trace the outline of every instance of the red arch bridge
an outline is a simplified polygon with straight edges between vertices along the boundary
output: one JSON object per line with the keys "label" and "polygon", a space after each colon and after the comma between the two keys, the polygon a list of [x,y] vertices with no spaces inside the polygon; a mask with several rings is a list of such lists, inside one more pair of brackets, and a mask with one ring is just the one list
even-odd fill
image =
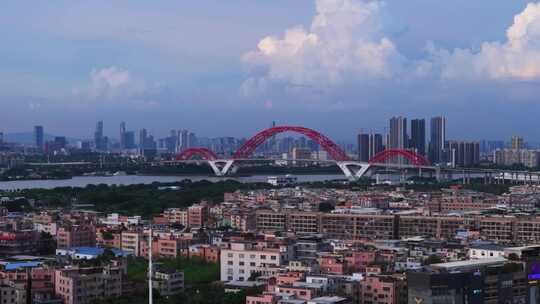
{"label": "red arch bridge", "polygon": [[[297,126],[276,126],[262,131],[253,136],[240,147],[230,159],[221,159],[211,150],[204,148],[189,148],[176,155],[174,162],[205,162],[209,164],[216,176],[224,176],[235,170],[234,164],[244,161],[268,160],[251,158],[256,149],[268,139],[280,133],[289,132],[293,132],[301,134],[311,139],[327,152],[332,159],[327,161],[315,160],[303,160],[295,159],[291,161],[300,162],[304,161],[311,162],[333,162],[340,168],[345,176],[350,180],[357,180],[370,171],[372,171],[376,168],[401,169],[418,169],[421,173],[421,169],[432,170],[436,171],[438,176],[438,167],[432,166],[428,160],[423,156],[409,150],[393,149],[384,150],[373,157],[367,162],[361,162],[350,159],[348,155],[336,144],[330,139],[324,135],[314,130],[308,128]],[[390,160],[400,159],[400,164]]]}

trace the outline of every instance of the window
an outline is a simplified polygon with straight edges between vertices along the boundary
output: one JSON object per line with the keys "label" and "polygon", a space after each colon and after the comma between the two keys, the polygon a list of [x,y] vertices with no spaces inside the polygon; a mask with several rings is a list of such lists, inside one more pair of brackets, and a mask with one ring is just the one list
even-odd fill
{"label": "window", "polygon": [[266,259],[266,255],[262,255],[259,257],[263,260],[265,260]]}
{"label": "window", "polygon": [[244,262],[242,261],[240,261],[239,264],[240,266],[244,266]]}
{"label": "window", "polygon": [[233,253],[228,253],[227,257],[228,256],[230,258],[234,257],[233,256]]}
{"label": "window", "polygon": [[277,256],[273,256],[275,255],[271,256],[271,260],[276,260],[277,258]]}

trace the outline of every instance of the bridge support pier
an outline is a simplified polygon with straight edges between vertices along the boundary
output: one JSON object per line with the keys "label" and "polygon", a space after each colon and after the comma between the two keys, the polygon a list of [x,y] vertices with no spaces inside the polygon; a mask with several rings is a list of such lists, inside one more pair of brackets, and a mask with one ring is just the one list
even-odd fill
{"label": "bridge support pier", "polygon": [[208,163],[212,169],[215,175],[220,177],[223,176],[227,175],[231,169],[234,162],[234,160],[208,160]]}
{"label": "bridge support pier", "polygon": [[368,171],[370,167],[369,163],[356,162],[352,161],[339,161],[335,163],[338,165],[338,166],[342,171],[347,178],[351,181],[357,181]]}

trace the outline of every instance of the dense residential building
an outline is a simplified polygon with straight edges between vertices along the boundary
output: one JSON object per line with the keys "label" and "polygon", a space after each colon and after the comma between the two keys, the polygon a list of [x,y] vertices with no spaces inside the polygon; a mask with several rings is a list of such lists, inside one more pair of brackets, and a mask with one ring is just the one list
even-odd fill
{"label": "dense residential building", "polygon": [[90,247],[94,247],[96,244],[96,230],[94,225],[74,225],[70,224],[59,228],[57,232],[57,247],[62,248],[83,247],[85,246]]}
{"label": "dense residential building", "polygon": [[511,147],[509,147],[513,150],[519,150],[524,148],[524,142],[523,137],[517,136],[512,136],[511,139]]}
{"label": "dense residential building", "polygon": [[277,268],[286,262],[289,258],[292,248],[286,244],[274,244],[260,245],[247,242],[231,242],[227,248],[221,248],[220,268],[221,281],[248,281],[253,274],[271,271],[269,268]]}
{"label": "dense residential building", "polygon": [[183,291],[184,287],[184,276],[183,272],[181,272],[169,269],[164,269],[158,267],[158,269],[154,271],[152,278],[152,285],[153,289],[157,290],[160,295],[166,297],[174,295],[179,293]]}
{"label": "dense residential building", "polygon": [[498,149],[493,152],[494,154],[493,159],[495,164],[505,166],[522,165],[529,168],[534,168],[540,166],[540,150],[518,149]]}
{"label": "dense residential building", "polygon": [[0,255],[4,256],[21,255],[27,255],[38,254],[40,247],[39,243],[40,235],[36,231],[26,230],[21,230],[17,231],[0,231]]}
{"label": "dense residential building", "polygon": [[137,256],[141,256],[142,254],[142,248],[141,244],[143,240],[143,236],[142,232],[138,231],[122,231],[121,236],[121,249],[130,252],[134,255]]}
{"label": "dense residential building", "polygon": [[208,207],[206,203],[203,203],[199,204],[193,205],[188,208],[188,226],[192,228],[200,228],[204,227],[206,222],[208,218],[208,211],[209,213]]}
{"label": "dense residential building", "polygon": [[122,295],[122,270],[117,267],[107,266],[105,267],[73,268],[57,269],[55,275],[55,288],[56,294],[62,298],[65,304],[84,304],[93,303],[93,301],[119,297]]}
{"label": "dense residential building", "polygon": [[188,226],[188,211],[177,208],[167,208],[162,214],[163,217],[167,218],[168,222],[172,224],[179,224],[184,226]]}
{"label": "dense residential building", "polygon": [[397,275],[396,276],[390,275],[380,275],[376,274],[367,276],[365,279],[360,281],[360,303],[396,304],[405,303],[404,301],[406,296],[406,282],[404,277]]}

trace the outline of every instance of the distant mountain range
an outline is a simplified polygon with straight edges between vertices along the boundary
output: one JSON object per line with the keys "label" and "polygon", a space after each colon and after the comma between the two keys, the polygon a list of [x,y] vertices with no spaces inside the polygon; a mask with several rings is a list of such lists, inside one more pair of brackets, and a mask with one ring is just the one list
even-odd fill
{"label": "distant mountain range", "polygon": [[[4,136],[4,141],[7,142],[25,144],[33,144],[34,142],[34,137],[33,132],[20,132],[16,133],[5,133]],[[44,134],[44,141],[49,141],[54,139],[57,135],[48,134]],[[70,143],[74,143],[82,139],[72,138],[66,137],[67,142]]]}

